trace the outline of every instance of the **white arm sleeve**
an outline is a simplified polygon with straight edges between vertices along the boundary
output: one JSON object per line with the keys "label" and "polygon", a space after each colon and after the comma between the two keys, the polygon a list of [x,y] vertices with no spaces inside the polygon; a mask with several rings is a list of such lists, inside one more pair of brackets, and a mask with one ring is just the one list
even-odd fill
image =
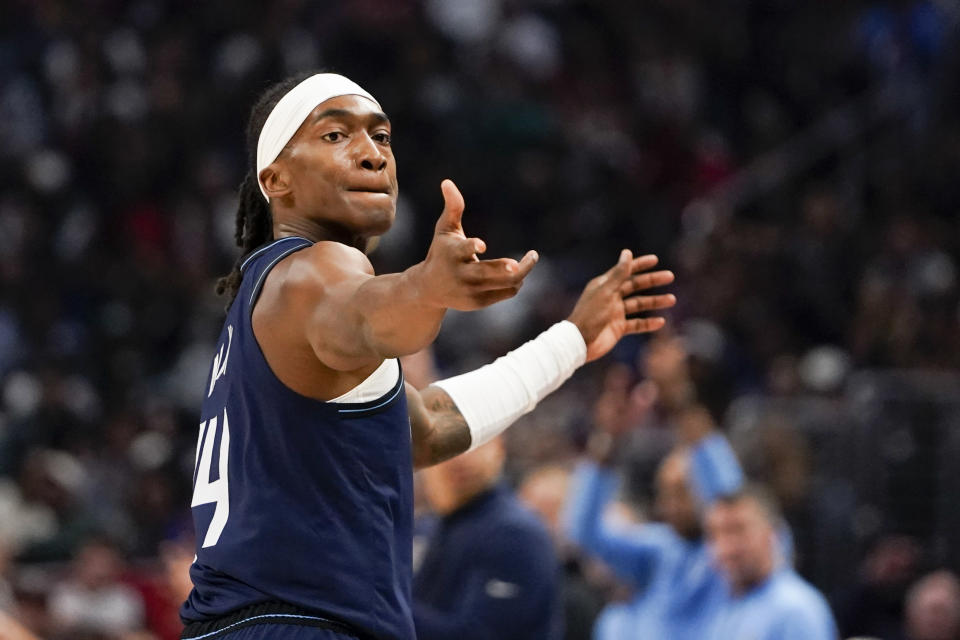
{"label": "white arm sleeve", "polygon": [[470,451],[487,442],[506,429],[517,419],[534,408],[540,400],[560,386],[586,359],[586,345],[578,328],[571,322],[564,320],[554,325],[534,339],[485,366],[473,371],[433,383],[449,395],[463,416],[471,432]]}

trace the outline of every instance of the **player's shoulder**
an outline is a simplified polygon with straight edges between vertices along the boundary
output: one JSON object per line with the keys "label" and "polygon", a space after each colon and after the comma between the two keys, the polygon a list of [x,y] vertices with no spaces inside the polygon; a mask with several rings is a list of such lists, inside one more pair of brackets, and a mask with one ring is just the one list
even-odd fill
{"label": "player's shoulder", "polygon": [[260,314],[283,314],[298,313],[297,309],[307,312],[315,308],[318,302],[328,300],[331,293],[344,283],[359,278],[364,279],[374,275],[372,266],[364,254],[356,249],[337,242],[317,242],[294,251],[273,265],[263,285],[257,308]]}
{"label": "player's shoulder", "polygon": [[294,259],[293,264],[305,269],[318,269],[324,271],[358,270],[373,275],[373,267],[366,255],[356,248],[342,243],[330,241],[319,241],[292,255]]}
{"label": "player's shoulder", "polygon": [[373,267],[366,255],[357,249],[338,242],[320,241],[294,253],[280,265],[278,272],[281,287],[290,292],[305,291],[318,294],[326,287],[334,285],[349,277],[374,275]]}

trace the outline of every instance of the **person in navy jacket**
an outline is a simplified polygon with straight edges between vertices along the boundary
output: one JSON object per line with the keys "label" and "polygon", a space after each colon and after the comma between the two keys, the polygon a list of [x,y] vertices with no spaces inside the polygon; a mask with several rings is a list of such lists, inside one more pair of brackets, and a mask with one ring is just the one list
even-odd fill
{"label": "person in navy jacket", "polygon": [[501,479],[505,453],[499,438],[475,450],[422,472],[425,493],[431,507],[440,517],[413,585],[414,617],[418,640],[557,640],[562,634],[562,610],[559,591],[559,567],[548,531],[536,515],[521,504]]}

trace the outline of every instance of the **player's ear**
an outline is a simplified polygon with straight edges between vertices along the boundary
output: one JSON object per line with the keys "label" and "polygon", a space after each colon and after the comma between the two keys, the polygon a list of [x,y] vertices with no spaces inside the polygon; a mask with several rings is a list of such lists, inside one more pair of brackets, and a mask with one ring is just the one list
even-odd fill
{"label": "player's ear", "polygon": [[282,198],[291,192],[290,176],[282,165],[275,162],[267,166],[260,172],[259,177],[267,196],[272,200],[276,198]]}

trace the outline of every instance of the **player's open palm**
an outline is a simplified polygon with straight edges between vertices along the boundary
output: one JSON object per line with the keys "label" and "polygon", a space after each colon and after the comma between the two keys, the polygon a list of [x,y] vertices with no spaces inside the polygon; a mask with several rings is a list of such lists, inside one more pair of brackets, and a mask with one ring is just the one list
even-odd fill
{"label": "player's open palm", "polygon": [[439,306],[465,311],[478,309],[513,296],[518,292],[526,276],[537,262],[538,256],[535,251],[529,251],[519,262],[509,258],[480,260],[478,255],[485,252],[486,246],[482,239],[466,237],[462,225],[462,216],[465,204],[462,196],[452,181],[444,180],[441,187],[444,198],[444,208],[436,225],[435,234],[426,258],[423,263],[425,295]]}
{"label": "player's open palm", "polygon": [[676,299],[672,294],[647,295],[641,293],[670,283],[675,279],[671,271],[649,271],[658,264],[658,257],[650,255],[633,258],[631,252],[625,249],[621,253],[618,263],[607,272],[595,278],[588,283],[569,318],[581,331],[587,346],[587,361],[592,361],[608,353],[624,335],[656,331],[664,326],[666,320],[661,317],[635,317],[638,313],[664,309],[674,306]]}

